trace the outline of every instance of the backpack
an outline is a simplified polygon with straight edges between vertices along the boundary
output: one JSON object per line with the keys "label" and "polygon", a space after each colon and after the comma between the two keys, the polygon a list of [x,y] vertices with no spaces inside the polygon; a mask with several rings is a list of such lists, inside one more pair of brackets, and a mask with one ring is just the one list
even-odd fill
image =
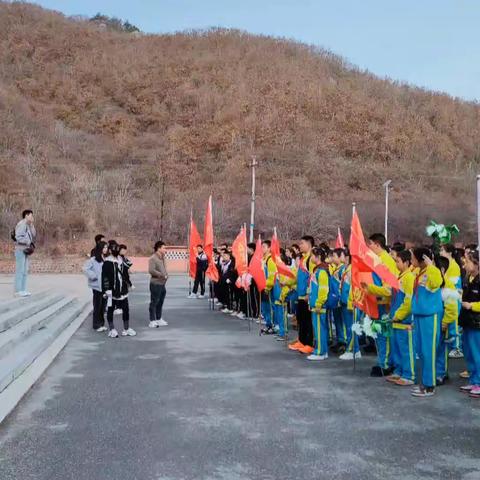
{"label": "backpack", "polygon": [[339,285],[338,283],[327,270],[325,270],[328,276],[329,293],[327,299],[325,303],[325,307],[328,311],[336,308],[339,306],[340,298]]}

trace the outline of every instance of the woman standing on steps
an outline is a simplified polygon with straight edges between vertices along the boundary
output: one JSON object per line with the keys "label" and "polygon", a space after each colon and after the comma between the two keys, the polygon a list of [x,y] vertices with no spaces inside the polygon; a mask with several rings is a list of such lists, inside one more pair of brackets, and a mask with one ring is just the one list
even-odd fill
{"label": "woman standing on steps", "polygon": [[85,264],[83,270],[88,279],[88,286],[92,289],[93,295],[93,329],[98,332],[102,332],[106,331],[104,315],[106,301],[102,289],[102,269],[105,258],[108,252],[107,242],[101,241],[96,244],[96,246],[92,252],[92,256]]}

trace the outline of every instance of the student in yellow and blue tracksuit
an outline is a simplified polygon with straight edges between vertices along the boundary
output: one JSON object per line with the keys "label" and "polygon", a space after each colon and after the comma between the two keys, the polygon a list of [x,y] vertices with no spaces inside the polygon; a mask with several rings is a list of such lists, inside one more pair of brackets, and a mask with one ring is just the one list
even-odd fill
{"label": "student in yellow and blue tracksuit", "polygon": [[441,289],[443,279],[440,271],[433,263],[431,250],[420,247],[412,250],[412,265],[421,269],[415,280],[412,302],[412,311],[416,333],[417,351],[421,365],[420,384],[412,390],[412,395],[416,397],[428,397],[434,395],[436,383],[436,353],[439,343],[441,328],[441,319],[443,308]]}
{"label": "student in yellow and blue tracksuit", "polygon": [[328,358],[328,344],[329,332],[326,305],[329,293],[329,277],[328,266],[325,262],[327,252],[323,249],[319,247],[315,247],[312,252],[312,259],[315,265],[314,270],[310,278],[309,297],[309,307],[312,314],[312,320],[314,336],[314,351],[306,358],[311,361],[320,361]]}
{"label": "student in yellow and blue tracksuit", "polygon": [[[371,368],[371,376],[377,377],[386,376],[392,373],[391,351],[390,344],[390,339],[379,333],[376,340],[377,352],[377,365]],[[386,243],[385,236],[379,232],[370,236],[368,244],[371,250],[380,258],[382,262],[396,277],[400,274],[393,259],[386,250]],[[376,296],[378,304],[379,316],[380,318],[389,312],[391,295],[391,287],[382,283],[381,279],[374,272],[373,276],[374,284],[368,286],[368,292]]]}
{"label": "student in yellow and blue tracksuit", "polygon": [[394,370],[392,374],[386,377],[386,380],[401,386],[413,385],[415,381],[415,359],[416,355],[414,345],[411,307],[415,278],[410,268],[411,263],[411,253],[407,251],[396,252],[396,265],[400,273],[399,276],[400,290],[393,289],[392,293],[391,306],[389,315],[392,322],[392,328],[391,347]]}
{"label": "student in yellow and blue tracksuit", "polygon": [[464,351],[467,367],[469,374],[469,380],[468,384],[460,387],[463,392],[469,393],[470,397],[480,399],[480,287],[479,264],[479,256],[478,251],[472,251],[466,254],[465,263],[465,267],[467,275],[467,280],[463,288],[462,301],[462,308],[459,319],[463,332],[463,343]]}
{"label": "student in yellow and blue tracksuit", "polygon": [[451,344],[450,339],[450,335],[453,330],[453,341],[456,336],[455,329],[449,328],[453,324],[458,323],[459,309],[459,294],[457,289],[451,278],[447,276],[449,265],[449,260],[442,256],[436,259],[436,265],[441,272],[444,280],[442,291],[442,295],[443,309],[441,321],[441,331],[439,343],[437,350],[436,367],[436,385],[443,385],[448,378],[448,346]]}
{"label": "student in yellow and blue tracksuit", "polygon": [[315,267],[315,265],[311,258],[311,252],[314,245],[314,241],[313,237],[308,235],[302,237],[299,243],[301,256],[297,272],[296,287],[298,297],[297,304],[297,313],[298,339],[287,347],[291,350],[300,352],[304,354],[309,354],[313,353],[313,330],[311,314],[308,302],[308,287],[311,275]]}
{"label": "student in yellow and blue tracksuit", "polygon": [[340,248],[336,248],[331,253],[331,259],[329,264],[330,280],[331,280],[330,285],[331,288],[330,295],[337,298],[339,300],[330,311],[334,321],[336,336],[336,344],[331,347],[331,350],[336,353],[341,354],[345,353],[347,342],[347,335],[345,323],[342,316],[342,309],[340,303],[340,285],[343,272],[345,269],[345,255],[344,250]]}
{"label": "student in yellow and blue tracksuit", "polygon": [[340,283],[340,301],[343,324],[344,324],[346,332],[346,350],[339,358],[342,360],[353,360],[355,354],[355,359],[361,358],[361,354],[359,344],[359,340],[357,335],[353,335],[352,327],[354,322],[354,311],[351,284],[351,272],[350,255],[347,249],[345,250],[344,255],[345,260]]}
{"label": "student in yellow and blue tracksuit", "polygon": [[265,334],[270,335],[275,333],[273,322],[273,312],[272,291],[274,286],[275,276],[277,269],[271,255],[271,242],[265,239],[262,243],[263,261],[264,271],[266,279],[266,285],[265,289],[262,293],[261,300],[261,312],[265,321],[265,327],[261,332]]}
{"label": "student in yellow and blue tracksuit", "polygon": [[295,284],[295,278],[291,278],[284,275],[281,275],[277,272],[274,277],[274,285],[272,291],[273,311],[274,323],[277,330],[278,326],[278,334],[276,340],[279,341],[285,341],[286,331],[287,310],[286,307],[286,299],[291,289]]}
{"label": "student in yellow and blue tracksuit", "polygon": [[[440,251],[440,255],[448,260],[448,267],[444,277],[457,289],[459,298],[457,311],[459,315],[461,305],[462,283],[462,276],[460,267],[456,257],[456,248],[451,244],[446,244],[441,246]],[[461,345],[461,334],[459,330],[458,319],[458,314],[448,325],[448,336],[450,341],[448,347],[450,358],[462,358],[463,356]]]}

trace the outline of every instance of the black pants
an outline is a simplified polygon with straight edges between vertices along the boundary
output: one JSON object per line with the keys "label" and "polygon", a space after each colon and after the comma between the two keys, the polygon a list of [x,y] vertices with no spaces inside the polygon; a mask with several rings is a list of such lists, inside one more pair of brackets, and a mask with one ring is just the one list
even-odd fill
{"label": "black pants", "polygon": [[106,300],[104,297],[102,292],[96,290],[92,290],[93,292],[93,329],[97,329],[103,326],[105,322],[104,315]]}
{"label": "black pants", "polygon": [[259,296],[260,296],[256,285],[254,281],[252,279],[252,282],[250,286],[250,311],[252,318],[258,318],[259,314]]}
{"label": "black pants", "polygon": [[195,294],[197,294],[199,286],[200,286],[200,290],[202,297],[205,293],[205,272],[203,271],[198,271],[198,268],[197,270],[194,283],[193,292]]}
{"label": "black pants", "polygon": [[160,320],[162,317],[162,311],[164,302],[166,295],[166,289],[165,285],[150,283],[150,288],[151,298],[149,307],[149,311],[150,321]]}
{"label": "black pants", "polygon": [[297,309],[298,338],[303,345],[308,346],[313,346],[313,327],[311,317],[311,313],[308,307],[307,300],[299,299]]}
{"label": "black pants", "polygon": [[128,298],[121,300],[112,300],[112,306],[107,307],[107,319],[110,331],[114,328],[113,316],[115,309],[121,309],[122,313],[124,329],[128,331],[129,325],[129,305]]}

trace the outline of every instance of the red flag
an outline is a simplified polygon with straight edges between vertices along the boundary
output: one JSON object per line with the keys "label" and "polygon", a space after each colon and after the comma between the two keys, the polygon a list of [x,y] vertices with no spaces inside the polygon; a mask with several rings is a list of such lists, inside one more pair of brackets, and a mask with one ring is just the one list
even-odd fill
{"label": "red flag", "polygon": [[291,278],[295,278],[295,276],[291,269],[282,261],[280,253],[280,246],[275,227],[274,232],[271,241],[271,252],[272,258],[277,267],[277,270],[279,274],[290,277]]}
{"label": "red flag", "polygon": [[338,228],[338,232],[336,241],[335,248],[345,248],[344,240],[339,226]]}
{"label": "red flag", "polygon": [[399,288],[398,278],[388,270],[381,260],[366,244],[358,216],[355,210],[352,219],[351,233],[350,240],[350,250],[352,262],[352,281],[351,286],[354,305],[363,311],[372,318],[378,318],[379,316],[377,300],[375,296],[364,291],[361,287],[361,283],[374,284],[372,272],[376,273],[381,279],[381,280],[394,288]]}
{"label": "red flag", "polygon": [[266,285],[266,279],[262,261],[263,256],[262,251],[262,243],[260,237],[259,237],[256,244],[256,248],[253,256],[248,267],[248,273],[252,276],[255,281],[257,287],[260,292],[264,290]]}
{"label": "red flag", "polygon": [[212,205],[212,198],[210,195],[208,202],[205,221],[204,236],[204,251],[207,256],[208,260],[208,267],[206,271],[207,277],[213,281],[218,282],[219,280],[219,274],[213,258],[213,249],[214,241],[213,228]]}
{"label": "red flag", "polygon": [[196,261],[197,251],[196,247],[202,243],[202,241],[196,226],[192,218],[191,220],[190,227],[189,250],[189,273],[190,277],[195,278],[196,274],[196,269],[197,265]]}
{"label": "red flag", "polygon": [[235,267],[239,276],[240,277],[247,272],[248,268],[247,259],[247,243],[246,232],[243,226],[238,235],[232,245],[232,253],[235,259]]}
{"label": "red flag", "polygon": [[353,264],[353,259],[355,256],[358,271],[365,272],[373,272],[377,274],[383,282],[396,289],[400,289],[400,285],[397,276],[392,273],[382,261],[367,245],[364,238],[363,233],[357,213],[354,212],[352,220],[350,243],[350,251],[352,258],[352,266]]}

